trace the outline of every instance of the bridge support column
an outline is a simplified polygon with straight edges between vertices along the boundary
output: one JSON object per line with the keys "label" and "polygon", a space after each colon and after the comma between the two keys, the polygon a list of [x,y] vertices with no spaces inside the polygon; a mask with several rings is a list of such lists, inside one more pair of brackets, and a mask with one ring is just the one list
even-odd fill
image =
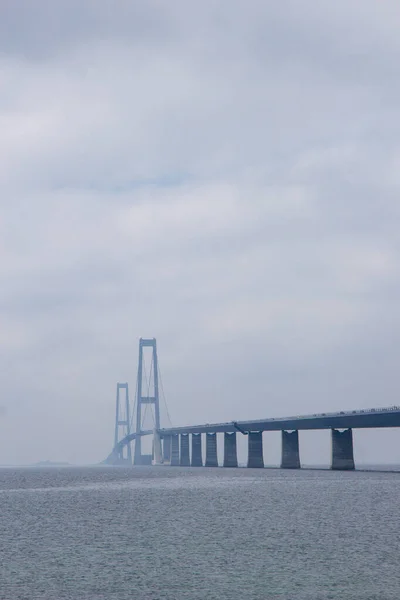
{"label": "bridge support column", "polygon": [[224,458],[223,467],[238,467],[237,456],[236,437],[236,433],[234,432],[232,433],[224,433]]}
{"label": "bridge support column", "polygon": [[179,435],[174,433],[171,437],[171,463],[170,461],[171,466],[179,466],[180,462],[179,443]]}
{"label": "bridge support column", "polygon": [[[129,398],[128,383],[117,383],[116,408],[115,434],[114,441],[114,448],[116,447],[120,439],[130,434],[130,407]],[[127,464],[132,465],[132,458],[131,443],[126,444],[126,451],[127,455],[124,459],[124,447],[121,448],[116,459],[117,464]],[[121,410],[121,405],[120,390],[125,390],[125,402],[121,403],[125,405],[124,410]]]}
{"label": "bridge support column", "polygon": [[154,428],[153,433],[153,464],[156,465],[161,465],[163,462],[163,457],[161,439],[160,435],[158,430]]}
{"label": "bridge support column", "polygon": [[163,463],[168,465],[171,464],[171,442],[172,438],[171,435],[168,435],[163,438]]}
{"label": "bridge support column", "polygon": [[342,432],[333,428],[331,431],[332,437],[332,463],[331,468],[334,470],[354,470],[355,468],[353,450],[353,440],[352,429],[347,429]]}
{"label": "bridge support column", "polygon": [[180,434],[180,466],[190,466],[189,444],[189,435],[187,434]]}
{"label": "bridge support column", "polygon": [[263,451],[262,431],[258,432],[249,432],[248,437],[248,457],[247,468],[264,468]]}
{"label": "bridge support column", "polygon": [[191,466],[195,467],[199,467],[203,466],[202,455],[202,443],[201,434],[192,434],[192,447]]}
{"label": "bridge support column", "polygon": [[217,433],[206,433],[206,456],[205,467],[218,467],[217,446]]}
{"label": "bridge support column", "polygon": [[[136,432],[137,436],[135,442],[134,465],[152,465],[152,455],[142,455],[141,440],[140,433],[142,430],[143,421],[142,416],[142,407],[148,404],[154,405],[154,411],[155,419],[154,423],[155,429],[160,430],[159,395],[158,368],[158,363],[156,342],[155,338],[147,339],[140,338],[139,343],[139,357],[137,387],[136,420]],[[154,395],[149,397],[148,392],[144,391],[143,381],[145,373],[144,364],[144,349],[147,347],[151,348],[152,354],[153,375],[152,380],[148,382],[148,387],[152,386],[154,389]]]}
{"label": "bridge support column", "polygon": [[292,469],[296,469],[300,468],[299,439],[298,429],[292,432],[282,430],[282,449],[281,468]]}

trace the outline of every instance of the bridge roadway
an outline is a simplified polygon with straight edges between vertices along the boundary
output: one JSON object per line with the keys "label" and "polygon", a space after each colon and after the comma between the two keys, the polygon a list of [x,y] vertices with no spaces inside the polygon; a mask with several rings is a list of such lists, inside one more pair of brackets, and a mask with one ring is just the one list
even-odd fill
{"label": "bridge roadway", "polygon": [[198,425],[160,429],[159,433],[162,438],[168,435],[210,433],[228,433],[242,430],[246,432],[265,431],[283,431],[306,430],[337,429],[376,428],[400,427],[400,406],[393,407],[325,413],[301,416],[244,421]]}
{"label": "bridge roadway", "polygon": [[109,456],[103,461],[103,464],[115,464],[115,460],[117,456],[122,456],[123,450],[125,446],[126,446],[140,436],[140,437],[150,435],[154,433],[154,430],[143,430],[138,434],[135,432],[128,435],[121,439],[118,443],[113,449]]}
{"label": "bridge roadway", "polygon": [[[332,439],[332,469],[349,470],[355,468],[352,429],[400,427],[400,406],[386,408],[346,411],[279,418],[196,425],[149,430],[131,434],[119,441],[105,462],[112,464],[126,464],[123,454],[124,448],[138,436],[153,435],[153,459],[157,447],[160,463],[173,466],[219,466],[217,447],[217,433],[223,433],[224,467],[238,467],[236,439],[238,433],[248,435],[248,456],[247,467],[264,467],[262,431],[282,431],[282,468],[297,469],[301,467],[299,443],[299,430],[330,430]],[[152,464],[152,455],[141,457],[141,461],[134,464]],[[204,463],[203,458],[201,434],[205,434],[206,450]],[[189,451],[191,437],[191,453]]]}

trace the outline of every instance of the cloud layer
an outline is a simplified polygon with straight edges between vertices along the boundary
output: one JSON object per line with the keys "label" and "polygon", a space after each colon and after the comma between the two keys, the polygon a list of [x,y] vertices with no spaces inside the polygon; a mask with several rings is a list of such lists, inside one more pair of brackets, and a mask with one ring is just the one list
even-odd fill
{"label": "cloud layer", "polygon": [[[112,442],[115,386],[118,380],[135,385],[138,337],[157,337],[165,391],[174,424],[202,422],[397,404],[399,265],[399,87],[397,75],[400,9],[397,2],[353,1],[328,6],[308,1],[232,3],[229,11],[212,3],[119,2],[92,1],[36,3],[3,1],[0,11],[0,267],[1,387],[5,414],[0,417],[0,463],[23,463],[39,460],[99,461],[108,453]],[[385,442],[386,433],[359,434],[362,461],[400,459],[397,442]],[[304,438],[305,459],[318,461],[321,444]]]}

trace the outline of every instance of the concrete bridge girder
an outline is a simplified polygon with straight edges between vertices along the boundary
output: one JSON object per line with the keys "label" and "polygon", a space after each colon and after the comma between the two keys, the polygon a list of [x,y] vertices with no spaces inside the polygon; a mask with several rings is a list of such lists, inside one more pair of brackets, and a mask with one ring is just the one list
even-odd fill
{"label": "concrete bridge girder", "polygon": [[186,427],[176,428],[161,429],[161,435],[164,433],[218,433],[233,432],[243,430],[244,432],[255,431],[284,431],[334,429],[344,429],[400,427],[400,408],[396,407],[379,411],[353,411],[350,413],[339,413],[322,415],[268,419],[253,421],[243,421],[190,426]]}

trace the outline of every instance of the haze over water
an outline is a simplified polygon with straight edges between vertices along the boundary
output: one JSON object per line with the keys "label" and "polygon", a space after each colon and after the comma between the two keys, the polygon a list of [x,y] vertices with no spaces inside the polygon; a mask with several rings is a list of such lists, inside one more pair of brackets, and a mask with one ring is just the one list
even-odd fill
{"label": "haze over water", "polygon": [[0,600],[123,600],[127,599],[166,600],[252,599],[309,600],[398,600],[400,587],[398,560],[400,549],[400,520],[398,506],[400,475],[389,473],[228,469],[102,468],[0,469],[1,532],[0,568]]}

